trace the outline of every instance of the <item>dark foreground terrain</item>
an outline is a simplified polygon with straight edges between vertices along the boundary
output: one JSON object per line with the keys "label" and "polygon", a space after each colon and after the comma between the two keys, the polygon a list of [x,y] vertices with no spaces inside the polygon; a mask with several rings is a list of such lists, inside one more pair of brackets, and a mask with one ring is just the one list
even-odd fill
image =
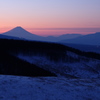
{"label": "dark foreground terrain", "polygon": [[81,51],[70,47],[55,43],[51,43],[31,41],[19,40],[4,39],[0,39],[0,74],[14,75],[31,76],[62,76],[66,77],[70,76],[72,78],[89,78],[93,77],[95,78],[100,76],[100,54],[89,52],[83,52]]}

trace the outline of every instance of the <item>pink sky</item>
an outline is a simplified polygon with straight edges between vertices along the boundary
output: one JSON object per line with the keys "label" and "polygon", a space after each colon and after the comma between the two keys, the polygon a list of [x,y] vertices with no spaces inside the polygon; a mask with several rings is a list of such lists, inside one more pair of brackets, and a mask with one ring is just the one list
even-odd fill
{"label": "pink sky", "polygon": [[[69,33],[79,33],[84,34],[93,33],[99,31],[100,31],[99,29],[93,29],[96,28],[100,28],[100,0],[0,0],[0,33],[2,33],[11,29],[15,27],[20,26],[33,33],[39,35],[57,35]],[[36,30],[33,28],[58,28],[58,29],[40,30]],[[77,28],[79,29],[69,29],[59,30],[59,28]],[[79,28],[92,28],[90,29],[82,29],[80,30]]]}
{"label": "pink sky", "polygon": [[[81,34],[85,34],[83,35],[88,34],[89,34],[97,32],[100,32],[100,28],[36,28],[38,29],[34,28],[36,29],[32,28],[23,28],[30,32],[37,35],[44,36],[51,36],[49,35],[58,36],[64,34],[74,34],[72,33]],[[2,33],[3,33],[12,29],[13,28],[9,28],[5,27],[7,28],[0,28],[1,32]]]}
{"label": "pink sky", "polygon": [[43,36],[50,36],[48,35],[58,36],[64,34],[74,34],[72,33],[79,34],[85,34],[83,35],[88,34],[89,34],[97,32],[100,32],[100,28],[69,28],[61,29],[57,28],[59,29],[26,29],[29,31],[34,34],[40,35]]}

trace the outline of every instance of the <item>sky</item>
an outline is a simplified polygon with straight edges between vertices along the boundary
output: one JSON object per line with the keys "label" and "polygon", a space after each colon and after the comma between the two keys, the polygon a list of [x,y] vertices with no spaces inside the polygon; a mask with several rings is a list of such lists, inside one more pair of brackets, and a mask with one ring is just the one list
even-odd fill
{"label": "sky", "polygon": [[0,0],[0,33],[7,31],[17,26],[20,26],[33,33],[39,35],[57,35],[69,33],[78,33],[85,34],[92,33],[98,31],[100,31],[100,0]]}

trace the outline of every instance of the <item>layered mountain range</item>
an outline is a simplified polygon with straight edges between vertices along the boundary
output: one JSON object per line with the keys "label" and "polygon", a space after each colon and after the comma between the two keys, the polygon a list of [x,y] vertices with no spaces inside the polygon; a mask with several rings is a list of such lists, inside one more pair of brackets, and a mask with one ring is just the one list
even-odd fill
{"label": "layered mountain range", "polygon": [[[66,39],[70,39],[75,38],[81,36],[80,34],[65,34],[57,37],[53,36],[44,37],[33,34],[27,31],[21,27],[15,27],[15,28],[7,32],[3,33],[2,34],[2,35],[9,36],[11,37],[11,35],[13,39],[13,37],[17,37],[21,39],[33,40],[40,41],[45,41],[56,42]],[[5,38],[7,38],[6,36]],[[10,37],[8,37],[8,38],[9,38]]]}
{"label": "layered mountain range", "polygon": [[93,34],[84,35],[78,34],[65,34],[57,37],[53,36],[44,37],[33,34],[27,31],[21,27],[15,27],[15,28],[7,32],[1,34],[3,35],[0,35],[0,38],[16,39],[22,39],[34,41],[41,41],[52,42],[67,43],[79,44],[92,45],[100,45],[100,32],[97,32]]}
{"label": "layered mountain range", "polygon": [[72,39],[67,39],[60,41],[63,43],[70,43],[79,44],[92,45],[100,45],[100,32],[96,32],[95,34],[90,34],[83,36]]}

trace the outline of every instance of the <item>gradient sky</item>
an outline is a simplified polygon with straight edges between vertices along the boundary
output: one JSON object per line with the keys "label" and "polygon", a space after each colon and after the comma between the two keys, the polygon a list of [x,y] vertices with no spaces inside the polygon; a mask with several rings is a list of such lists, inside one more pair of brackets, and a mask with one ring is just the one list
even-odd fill
{"label": "gradient sky", "polygon": [[[93,32],[100,31],[100,0],[0,0],[0,33],[7,31],[17,26],[21,26],[31,32],[35,34],[42,35],[58,35],[68,33],[80,33],[84,34]],[[76,31],[72,30],[68,31],[68,29],[64,30],[66,29],[62,30],[61,28],[76,28],[80,30]],[[87,32],[85,31],[88,29],[80,29],[81,28],[89,28]],[[46,28],[51,28],[49,29],[45,29]],[[55,30],[53,29],[54,27],[55,29]],[[42,27],[43,29],[41,29]]]}

